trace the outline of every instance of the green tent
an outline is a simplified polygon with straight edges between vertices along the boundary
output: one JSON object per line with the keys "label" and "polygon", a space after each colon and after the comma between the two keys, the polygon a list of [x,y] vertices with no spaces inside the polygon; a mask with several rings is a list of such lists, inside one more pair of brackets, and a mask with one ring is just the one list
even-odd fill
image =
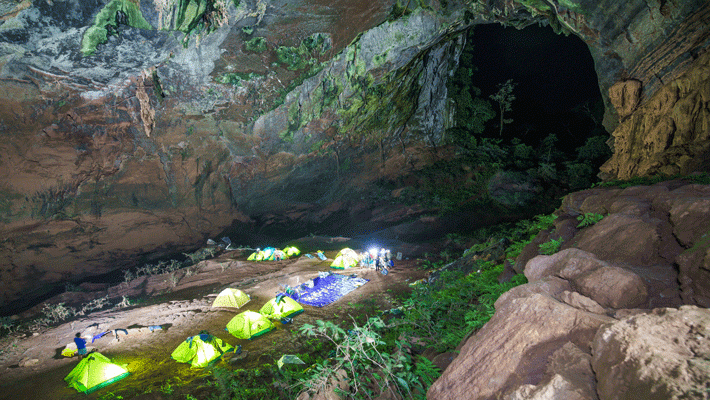
{"label": "green tent", "polygon": [[330,267],[337,269],[344,269],[348,268],[355,267],[359,264],[360,258],[358,254],[353,250],[349,248],[343,248],[337,255]]}
{"label": "green tent", "polygon": [[277,250],[273,247],[268,247],[263,250],[259,250],[251,254],[246,260],[253,261],[265,261],[274,260]]}
{"label": "green tent", "polygon": [[77,366],[64,378],[68,385],[83,393],[90,393],[124,378],[130,374],[125,368],[111,362],[108,358],[97,352],[94,352],[89,354],[79,362]]}
{"label": "green tent", "polygon": [[300,250],[293,246],[290,246],[283,249],[284,254],[285,252],[286,257],[293,257],[298,255],[301,253]]}
{"label": "green tent", "polygon": [[204,368],[212,362],[220,358],[224,353],[228,353],[235,350],[232,346],[209,334],[202,334],[189,337],[176,348],[170,356],[178,362],[190,363],[191,367]]}
{"label": "green tent", "polygon": [[250,301],[250,296],[238,289],[227,288],[220,292],[217,296],[213,302],[212,307],[222,307],[239,308]]}
{"label": "green tent", "polygon": [[251,339],[267,333],[275,328],[273,324],[268,318],[257,312],[251,311],[244,311],[230,320],[226,327],[230,334],[241,339]]}
{"label": "green tent", "polygon": [[269,301],[258,311],[263,315],[273,320],[279,319],[290,318],[296,316],[304,311],[303,307],[299,303],[287,296],[282,295],[274,298]]}

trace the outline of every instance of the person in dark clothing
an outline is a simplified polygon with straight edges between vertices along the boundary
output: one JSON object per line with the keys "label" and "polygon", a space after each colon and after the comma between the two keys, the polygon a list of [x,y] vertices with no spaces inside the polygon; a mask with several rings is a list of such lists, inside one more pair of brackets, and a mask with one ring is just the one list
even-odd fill
{"label": "person in dark clothing", "polygon": [[81,337],[81,333],[77,332],[75,336],[74,341],[77,347],[78,352],[77,352],[79,360],[81,360],[87,353],[86,342],[87,344],[86,340]]}

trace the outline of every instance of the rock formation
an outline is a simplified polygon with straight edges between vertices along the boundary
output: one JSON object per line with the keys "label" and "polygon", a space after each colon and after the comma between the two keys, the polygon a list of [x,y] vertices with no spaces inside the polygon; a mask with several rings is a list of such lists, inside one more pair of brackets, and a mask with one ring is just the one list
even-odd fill
{"label": "rock formation", "polygon": [[[702,74],[709,34],[705,24],[710,5],[702,0],[666,2],[496,1],[418,1],[415,8],[390,0],[309,5],[261,0],[219,0],[142,2],[133,0],[89,1],[70,0],[36,1],[7,0],[0,2],[0,134],[0,190],[2,306],[41,298],[57,285],[99,275],[198,247],[207,238],[223,232],[272,235],[287,227],[296,235],[319,229],[369,233],[372,225],[362,222],[379,218],[378,229],[398,226],[405,237],[408,227],[425,224],[425,209],[367,199],[374,181],[412,175],[433,160],[430,147],[439,145],[452,118],[446,97],[446,79],[457,64],[462,44],[460,33],[478,23],[502,23],[522,27],[535,23],[548,24],[561,33],[577,35],[589,44],[607,106],[606,127],[616,130],[615,156],[604,170],[608,178],[635,176],[655,172],[686,172],[704,167],[707,101]],[[651,146],[639,153],[642,142]]]}
{"label": "rock formation", "polygon": [[463,345],[461,352],[429,390],[427,398],[434,399],[626,399],[707,398],[708,351],[710,344],[708,301],[710,285],[706,275],[710,213],[703,205],[710,199],[710,187],[678,181],[669,181],[648,187],[600,188],[569,194],[556,212],[556,231],[587,213],[598,213],[605,217],[594,225],[578,228],[565,239],[561,251],[551,256],[540,255],[527,261],[523,270],[529,282],[502,295],[495,304],[496,311],[492,319]]}

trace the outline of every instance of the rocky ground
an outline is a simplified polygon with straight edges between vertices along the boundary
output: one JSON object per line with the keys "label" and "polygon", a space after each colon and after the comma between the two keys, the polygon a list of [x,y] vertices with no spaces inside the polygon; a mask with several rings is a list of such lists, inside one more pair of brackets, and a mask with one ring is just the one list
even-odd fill
{"label": "rocky ground", "polygon": [[[297,333],[303,323],[313,323],[318,319],[349,323],[349,316],[389,309],[395,305],[397,297],[409,290],[408,284],[423,277],[427,272],[417,268],[415,260],[402,260],[385,276],[372,270],[361,268],[346,270],[347,274],[356,274],[371,281],[332,304],[321,308],[304,306],[305,312],[288,325],[277,324],[277,329],[253,341],[237,339],[225,331],[226,324],[236,313],[245,310],[257,311],[285,285],[295,285],[316,277],[320,271],[327,271],[336,251],[326,251],[329,261],[301,257],[282,261],[246,262],[246,254],[228,251],[217,258],[199,263],[177,279],[168,274],[139,278],[108,290],[117,296],[142,294],[137,305],[97,312],[33,334],[13,334],[2,339],[2,350],[0,354],[0,399],[27,399],[30,392],[33,398],[67,399],[77,397],[77,392],[67,386],[63,379],[79,361],[75,358],[62,357],[60,353],[79,331],[94,330],[98,332],[115,329],[127,329],[128,335],[120,333],[117,341],[111,334],[96,340],[91,346],[118,363],[127,365],[131,376],[89,395],[88,398],[143,398],[148,399],[177,398],[191,391],[185,385],[208,374],[206,369],[194,369],[170,359],[170,354],[183,340],[205,329],[234,346],[242,345],[243,353],[221,364],[231,368],[248,368],[268,363],[273,365],[281,355],[301,351],[303,346]],[[238,311],[211,308],[211,303],[217,293],[227,287],[239,288],[252,296],[252,300]],[[167,384],[175,391],[170,397],[162,390]],[[150,331],[149,326],[160,325],[166,329]]]}

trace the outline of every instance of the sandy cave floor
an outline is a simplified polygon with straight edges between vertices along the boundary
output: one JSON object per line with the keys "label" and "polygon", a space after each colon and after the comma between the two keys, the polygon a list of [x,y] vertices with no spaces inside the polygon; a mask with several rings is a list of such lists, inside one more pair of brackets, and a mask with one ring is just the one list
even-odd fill
{"label": "sandy cave floor", "polygon": [[[379,310],[386,310],[397,304],[395,299],[410,291],[409,283],[425,277],[427,272],[418,268],[414,260],[398,261],[386,276],[370,269],[354,268],[344,271],[328,268],[336,252],[326,252],[329,261],[300,257],[284,261],[246,262],[245,258],[226,253],[215,259],[198,264],[193,275],[183,277],[173,288],[161,290],[132,307],[97,312],[28,337],[8,336],[0,344],[0,399],[32,399],[36,398],[71,399],[80,396],[92,399],[105,399],[114,397],[150,399],[185,398],[180,388],[189,393],[188,384],[207,375],[209,370],[192,368],[187,364],[174,362],[170,357],[172,351],[185,339],[206,330],[234,346],[241,345],[243,353],[218,364],[230,368],[248,368],[266,364],[274,364],[281,355],[305,351],[298,330],[304,323],[315,324],[316,319],[328,320],[345,325],[351,323],[350,315],[374,314]],[[286,284],[294,286],[317,276],[322,270],[356,275],[371,281],[331,304],[321,308],[304,305],[305,312],[288,325],[277,323],[274,331],[253,340],[236,339],[224,329],[234,315],[245,310],[257,311]],[[88,395],[84,395],[67,386],[63,379],[78,364],[78,358],[61,357],[61,350],[72,341],[75,333],[84,330],[92,324],[98,324],[98,331],[129,329],[129,336],[119,332],[119,341],[110,333],[92,343],[95,349],[120,364],[126,364],[131,376]],[[215,309],[210,307],[214,296],[225,287],[236,287],[249,294],[253,299],[239,310]],[[176,392],[167,396],[159,388],[168,382]],[[162,325],[168,329],[151,331],[150,325]],[[168,281],[157,276],[152,283]]]}

